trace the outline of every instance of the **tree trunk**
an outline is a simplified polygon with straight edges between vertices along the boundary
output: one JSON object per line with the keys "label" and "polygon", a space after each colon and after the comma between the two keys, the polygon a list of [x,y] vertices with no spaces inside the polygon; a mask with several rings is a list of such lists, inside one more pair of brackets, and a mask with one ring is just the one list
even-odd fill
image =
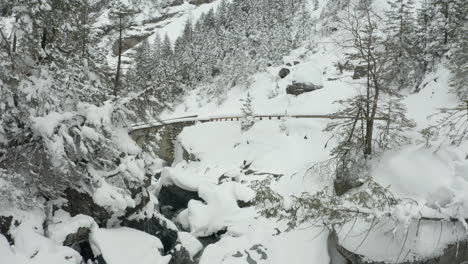
{"label": "tree trunk", "polygon": [[41,39],[41,48],[45,51],[46,46],[47,42],[47,28],[46,30],[44,27],[43,32]]}
{"label": "tree trunk", "polygon": [[121,59],[122,51],[122,36],[123,30],[122,19],[122,15],[119,15],[119,38],[118,55],[117,70],[115,79],[114,90],[114,96],[117,96],[118,94],[119,85],[120,79]]}

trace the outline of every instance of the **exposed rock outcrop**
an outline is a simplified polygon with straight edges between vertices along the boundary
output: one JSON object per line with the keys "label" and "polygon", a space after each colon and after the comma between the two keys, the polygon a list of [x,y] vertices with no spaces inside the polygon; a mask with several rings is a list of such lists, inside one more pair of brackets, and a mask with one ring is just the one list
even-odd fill
{"label": "exposed rock outcrop", "polygon": [[303,93],[310,92],[323,88],[323,86],[321,85],[316,85],[309,83],[305,83],[293,82],[293,83],[287,86],[286,90],[287,94],[298,95],[302,94]]}
{"label": "exposed rock outcrop", "polygon": [[200,5],[210,3],[214,1],[215,0],[190,0],[189,3],[194,5],[198,5],[196,6]]}
{"label": "exposed rock outcrop", "polygon": [[10,244],[13,244],[14,242],[10,232],[12,225],[18,226],[20,223],[19,221],[15,220],[14,220],[13,216],[0,216],[0,234],[4,236]]}
{"label": "exposed rock outcrop", "polygon": [[170,252],[172,256],[171,260],[168,264],[195,264],[199,263],[199,259],[200,258],[196,257],[192,259],[189,254],[188,250],[179,243],[178,242]]}
{"label": "exposed rock outcrop", "polygon": [[121,226],[133,228],[142,231],[159,238],[164,246],[164,251],[167,252],[171,250],[175,245],[177,241],[177,230],[173,227],[169,226],[170,224],[167,220],[157,216],[155,213],[153,216],[147,218],[137,219],[126,219],[121,222]]}
{"label": "exposed rock outcrop", "polygon": [[173,214],[179,210],[187,208],[188,204],[190,200],[198,200],[202,201],[197,192],[188,191],[181,188],[175,185],[170,185],[166,186],[162,186],[158,198],[161,208],[161,210],[166,217],[172,218]]}
{"label": "exposed rock outcrop", "polygon": [[111,214],[104,208],[96,204],[88,193],[78,191],[77,189],[67,188],[64,192],[64,198],[66,198],[67,202],[62,208],[63,210],[68,212],[71,216],[75,216],[81,214],[87,215],[92,217],[100,227],[106,226],[107,221],[111,218]]}
{"label": "exposed rock outcrop", "polygon": [[367,65],[359,65],[354,67],[354,73],[352,77],[352,79],[359,79],[366,76],[367,74]]}
{"label": "exposed rock outcrop", "polygon": [[[122,53],[134,47],[147,38],[150,35],[143,35],[139,36],[136,36],[126,37],[122,39]],[[117,39],[112,46],[113,55],[118,56],[119,54],[119,42]]]}
{"label": "exposed rock outcrop", "polygon": [[284,78],[288,75],[289,75],[290,71],[288,68],[282,68],[279,72],[279,77],[283,79]]}

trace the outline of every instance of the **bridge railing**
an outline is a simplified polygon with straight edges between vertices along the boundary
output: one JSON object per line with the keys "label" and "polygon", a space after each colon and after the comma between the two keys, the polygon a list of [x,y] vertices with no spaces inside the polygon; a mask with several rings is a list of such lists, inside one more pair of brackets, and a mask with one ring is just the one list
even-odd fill
{"label": "bridge railing", "polygon": [[[214,116],[208,117],[200,117],[197,115],[192,115],[188,116],[167,119],[160,121],[149,122],[134,124],[131,129],[132,131],[149,128],[156,127],[161,127],[166,125],[189,122],[210,122],[233,121],[239,121],[244,117],[240,115]],[[326,114],[293,114],[289,115],[283,114],[271,114],[267,115],[253,115],[254,119],[259,120],[280,120],[284,118],[316,119],[355,119],[355,116],[340,115]],[[382,117],[376,117],[375,120],[388,120],[388,118]],[[361,120],[366,118],[360,118]]]}

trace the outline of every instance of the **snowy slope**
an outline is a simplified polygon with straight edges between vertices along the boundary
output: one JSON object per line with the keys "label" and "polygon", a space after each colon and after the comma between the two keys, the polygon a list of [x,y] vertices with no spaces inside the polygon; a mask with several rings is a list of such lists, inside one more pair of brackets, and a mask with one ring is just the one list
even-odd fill
{"label": "snowy slope", "polygon": [[[408,133],[414,143],[400,150],[385,154],[374,166],[371,173],[376,181],[384,186],[389,186],[395,197],[415,201],[411,206],[400,206],[394,213],[397,219],[391,219],[390,223],[382,223],[367,237],[365,232],[370,224],[363,220],[352,226],[345,226],[339,235],[342,245],[350,250],[356,250],[356,245],[366,240],[356,251],[374,260],[382,261],[409,260],[437,256],[449,244],[467,238],[462,224],[447,224],[441,237],[436,238],[441,231],[434,227],[435,223],[424,223],[417,226],[411,219],[419,216],[440,218],[468,216],[468,178],[467,143],[457,147],[449,146],[447,142],[435,142],[432,148],[425,148],[419,131],[437,121],[429,116],[443,107],[455,107],[458,102],[456,96],[449,93],[448,84],[449,72],[442,65],[437,71],[426,75],[424,86],[418,94],[407,90],[404,101],[409,115],[418,125]],[[238,122],[201,123],[185,128],[179,137],[180,143],[200,160],[205,172],[203,177],[215,181],[223,172],[238,177],[238,181],[248,183],[256,179],[254,175],[245,175],[239,172],[243,164],[251,163],[250,170],[283,175],[274,186],[275,190],[286,197],[306,191],[313,193],[330,184],[332,180],[310,175],[308,170],[314,163],[326,160],[333,145],[333,141],[328,142],[330,135],[322,131],[329,120],[313,119],[258,120],[249,131],[242,133]],[[284,59],[284,64],[290,63],[294,66],[277,65],[251,76],[249,83],[233,87],[222,100],[212,98],[200,89],[194,89],[173,111],[164,113],[163,118],[197,115],[201,116],[239,115],[242,104],[241,100],[247,98],[247,91],[252,95],[255,114],[331,114],[339,108],[333,101],[347,98],[359,92],[360,81],[351,79],[352,72],[346,72],[340,75],[333,64],[344,56],[342,50],[334,44],[333,37],[316,38],[313,50],[297,49]],[[250,252],[246,248],[260,243],[268,253],[269,261],[260,263],[282,263],[286,260],[296,259],[292,263],[310,263],[305,260],[315,259],[317,263],[328,263],[326,244],[327,231],[320,233],[322,229],[318,227],[311,227],[277,235],[265,233],[263,228],[256,228],[258,224],[271,229],[286,230],[284,223],[273,223],[262,218],[255,217],[248,221],[248,225],[254,227],[246,232],[225,235],[221,241],[206,248],[202,257],[202,263],[246,263],[239,259],[249,254],[236,254],[236,252]],[[285,94],[286,87],[294,81],[306,82],[325,86],[319,90],[297,96]],[[277,74],[282,67],[290,68],[291,72],[286,78],[280,79]],[[280,242],[283,246],[280,254],[276,248]],[[302,247],[298,240],[311,245]],[[422,231],[426,232],[424,236],[417,235]],[[229,228],[235,230],[238,223]]]}

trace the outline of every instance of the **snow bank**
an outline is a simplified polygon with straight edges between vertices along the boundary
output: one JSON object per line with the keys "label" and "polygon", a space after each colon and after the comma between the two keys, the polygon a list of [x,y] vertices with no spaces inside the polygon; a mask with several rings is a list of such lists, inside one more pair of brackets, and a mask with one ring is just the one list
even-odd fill
{"label": "snow bank", "polygon": [[189,233],[185,232],[178,232],[178,242],[180,242],[183,247],[187,250],[189,254],[191,259],[198,253],[203,249],[203,246],[199,240]]}
{"label": "snow bank", "polygon": [[382,158],[373,168],[371,173],[375,180],[383,186],[390,186],[390,190],[397,198],[410,199],[417,203],[417,208],[412,208],[408,210],[413,210],[417,209],[416,214],[421,214],[429,217],[433,216],[444,217],[468,217],[468,160],[465,158],[468,153],[468,142],[459,147],[451,146],[441,146],[436,150],[419,146],[409,146],[400,151],[386,154]]}
{"label": "snow bank", "polygon": [[55,128],[59,125],[62,121],[71,119],[73,116],[73,114],[69,112],[61,113],[53,112],[45,116],[33,118],[34,126],[34,127],[40,135],[47,137],[51,137],[54,133]]}
{"label": "snow bank", "polygon": [[156,237],[134,229],[121,227],[123,228],[111,229],[98,229],[93,232],[90,237],[90,241],[94,252],[102,255],[108,264],[126,264],[130,263],[139,264],[168,264],[172,256],[162,256],[161,253],[163,249],[163,246],[160,240]]}
{"label": "snow bank", "polygon": [[200,260],[200,264],[226,263],[233,264],[258,263],[259,264],[282,264],[286,263],[303,264],[329,264],[329,259],[326,244],[328,233],[320,228],[310,227],[306,227],[302,229],[289,232],[285,232],[279,231],[285,229],[284,222],[280,223],[259,218],[258,219],[246,221],[236,226],[237,233],[233,234],[228,231],[227,235],[223,236],[219,242],[210,245],[206,247]]}
{"label": "snow bank", "polygon": [[108,184],[104,179],[99,181],[100,186],[94,191],[93,196],[93,200],[96,204],[106,208],[109,208],[112,212],[116,212],[121,211],[128,207],[135,208],[135,201],[131,197],[129,193],[122,189]]}
{"label": "snow bank", "polygon": [[14,246],[10,246],[3,235],[0,235],[0,264],[81,264],[82,258],[79,253],[71,248],[58,245],[52,240],[44,236],[44,231],[42,227],[45,216],[38,210],[35,211],[13,212],[13,216],[21,223],[17,226],[13,226],[10,232],[15,242]]}
{"label": "snow bank", "polygon": [[232,182],[228,182],[220,185],[207,184],[198,186],[198,194],[206,203],[196,200],[191,200],[188,205],[188,220],[191,233],[197,236],[209,236],[232,225],[232,223],[244,219],[254,217],[254,212],[252,208],[239,208],[236,200],[241,200],[250,201],[254,196],[254,192],[250,189],[237,183]]}
{"label": "snow bank", "polygon": [[440,256],[448,245],[457,243],[468,238],[466,231],[460,223],[427,221],[412,222],[406,227],[401,225],[392,218],[383,218],[375,221],[359,219],[355,222],[348,223],[340,230],[338,234],[341,245],[351,251],[364,256],[371,261],[379,261],[391,263],[398,263],[416,261]]}
{"label": "snow bank", "polygon": [[218,179],[222,174],[213,169],[211,173],[204,173],[210,170],[210,167],[205,164],[195,162],[188,164],[182,161],[173,168],[165,168],[162,173],[160,184],[160,188],[165,185],[175,185],[185,190],[197,192],[199,196],[204,202],[196,200],[191,200],[185,212],[181,213],[179,220],[183,223],[188,226],[192,234],[196,236],[207,236],[229,227],[232,223],[244,218],[252,217],[253,212],[249,209],[239,208],[237,201],[248,202],[254,198],[255,194],[251,189],[237,182],[225,182],[217,184]]}
{"label": "snow bank", "polygon": [[56,212],[55,216],[52,223],[48,225],[48,234],[49,238],[53,240],[56,244],[61,245],[63,244],[67,236],[67,235],[77,233],[79,228],[85,228],[91,230],[97,227],[97,225],[92,217],[85,215],[78,215],[71,217],[66,213],[62,211],[63,213]]}

